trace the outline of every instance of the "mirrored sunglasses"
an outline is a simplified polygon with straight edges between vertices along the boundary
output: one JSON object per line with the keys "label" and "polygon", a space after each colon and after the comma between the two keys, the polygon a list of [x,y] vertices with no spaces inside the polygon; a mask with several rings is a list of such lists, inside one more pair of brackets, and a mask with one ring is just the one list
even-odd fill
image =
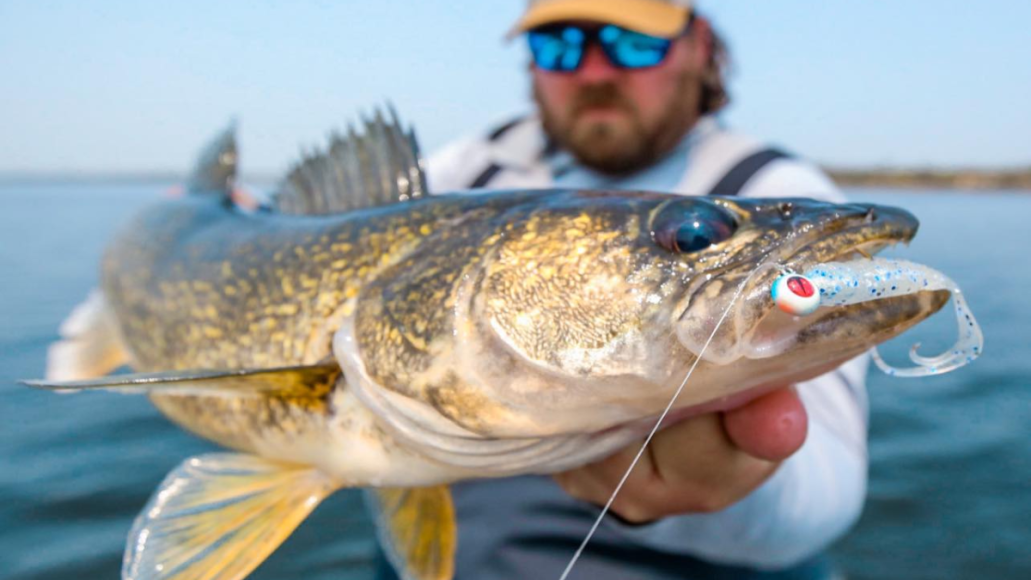
{"label": "mirrored sunglasses", "polygon": [[639,69],[653,67],[661,63],[669,52],[671,40],[644,34],[610,24],[597,28],[585,28],[577,25],[559,24],[532,29],[526,34],[533,61],[538,68],[554,72],[573,72],[579,68],[590,43],[597,42],[612,65],[624,69]]}

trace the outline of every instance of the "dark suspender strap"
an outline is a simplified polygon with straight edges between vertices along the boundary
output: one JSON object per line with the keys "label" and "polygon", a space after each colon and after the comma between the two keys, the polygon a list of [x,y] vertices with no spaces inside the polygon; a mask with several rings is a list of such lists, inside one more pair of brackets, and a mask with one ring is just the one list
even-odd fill
{"label": "dark suspender strap", "polygon": [[492,130],[488,135],[488,141],[496,141],[511,129],[526,119],[526,116],[520,116],[511,120]]}
{"label": "dark suspender strap", "polygon": [[472,189],[485,187],[502,169],[502,167],[496,164],[492,163],[487,167],[467,186]]}
{"label": "dark suspender strap", "polygon": [[539,158],[543,160],[552,157],[558,153],[561,148],[557,141],[551,138],[546,136],[545,145],[540,154]]}
{"label": "dark suspender strap", "polygon": [[731,168],[717,184],[710,189],[708,195],[734,196],[739,194],[748,181],[763,168],[771,162],[780,159],[790,157],[788,153],[772,148],[766,148],[747,156]]}
{"label": "dark suspender strap", "polygon": [[[473,189],[486,187],[489,183],[504,168],[495,163],[491,163],[469,183],[468,188]],[[488,142],[495,142],[502,138],[507,132],[527,119],[527,116],[519,116],[499,126],[491,131],[487,137]]]}

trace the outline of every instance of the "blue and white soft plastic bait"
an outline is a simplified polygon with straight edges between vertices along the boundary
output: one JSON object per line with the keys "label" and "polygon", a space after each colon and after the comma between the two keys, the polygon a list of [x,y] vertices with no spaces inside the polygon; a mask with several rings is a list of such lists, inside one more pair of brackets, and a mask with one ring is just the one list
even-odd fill
{"label": "blue and white soft plastic bait", "polygon": [[938,356],[928,357],[917,354],[919,342],[911,348],[909,356],[918,366],[909,368],[895,368],[887,364],[874,349],[872,355],[877,366],[890,375],[910,377],[935,375],[947,372],[971,362],[981,354],[983,347],[983,334],[967,305],[958,286],[943,274],[926,266],[902,260],[875,258],[874,259],[824,263],[801,274],[788,272],[777,279],[771,289],[771,296],[778,307],[788,313],[800,316],[810,314],[820,307],[843,306],[896,296],[901,296],[923,291],[947,290],[951,293],[959,328],[959,338],[952,348]]}

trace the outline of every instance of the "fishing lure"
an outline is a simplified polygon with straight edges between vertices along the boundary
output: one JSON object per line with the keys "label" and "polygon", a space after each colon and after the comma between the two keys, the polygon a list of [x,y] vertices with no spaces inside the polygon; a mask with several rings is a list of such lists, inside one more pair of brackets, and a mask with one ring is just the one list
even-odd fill
{"label": "fishing lure", "polygon": [[793,273],[788,273],[779,277],[773,284],[771,291],[771,295],[778,308],[787,313],[798,316],[803,316],[811,314],[817,310],[821,304],[821,295],[817,290],[815,285],[809,278]]}
{"label": "fishing lure", "polygon": [[895,368],[886,363],[876,350],[872,351],[873,358],[878,367],[889,375],[911,377],[938,375],[972,362],[981,354],[983,347],[983,334],[967,305],[958,285],[943,274],[926,266],[903,260],[876,258],[869,260],[825,263],[814,267],[802,274],[787,272],[775,280],[771,288],[771,295],[778,308],[793,315],[802,316],[811,314],[821,307],[845,306],[880,299],[911,294],[921,291],[948,290],[951,294],[959,329],[959,338],[949,350],[937,356],[924,356],[917,353],[919,342],[911,347],[909,357],[918,366],[909,368]]}

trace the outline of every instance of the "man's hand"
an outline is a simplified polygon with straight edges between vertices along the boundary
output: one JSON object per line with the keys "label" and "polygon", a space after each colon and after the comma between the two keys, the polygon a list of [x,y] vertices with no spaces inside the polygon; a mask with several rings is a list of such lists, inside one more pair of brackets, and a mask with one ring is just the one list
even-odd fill
{"label": "man's hand", "polygon": [[[804,407],[793,388],[787,387],[773,391],[733,410],[694,417],[658,432],[612,505],[612,512],[631,523],[643,523],[671,515],[721,510],[746,496],[768,478],[784,460],[800,448],[807,434],[807,417]],[[642,441],[631,445],[604,460],[555,475],[556,481],[573,497],[600,505],[604,505],[640,448]]]}

